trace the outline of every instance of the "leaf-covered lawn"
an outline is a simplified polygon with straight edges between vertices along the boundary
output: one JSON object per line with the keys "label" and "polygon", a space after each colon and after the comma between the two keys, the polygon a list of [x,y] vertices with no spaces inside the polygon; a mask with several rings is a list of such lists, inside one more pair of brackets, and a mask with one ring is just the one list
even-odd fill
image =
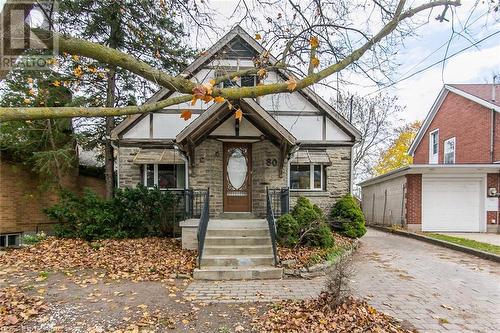
{"label": "leaf-covered lawn", "polygon": [[0,327],[0,331],[11,332],[10,328],[18,326],[23,322],[46,311],[47,307],[44,303],[42,296],[29,296],[24,293],[17,287],[9,287],[0,289]]}
{"label": "leaf-covered lawn", "polygon": [[330,302],[327,294],[323,294],[316,300],[311,300],[298,302],[288,301],[275,304],[261,317],[254,321],[254,330],[258,332],[375,332],[381,332],[408,333],[413,331],[403,328],[397,320],[376,310],[365,302],[352,299],[348,299],[337,307],[330,307]]}
{"label": "leaf-covered lawn", "polygon": [[191,275],[196,263],[196,251],[182,250],[180,242],[174,239],[156,238],[150,238],[96,241],[91,243],[76,239],[60,239],[52,237],[31,247],[11,250],[4,255],[0,256],[0,266],[9,267],[9,269],[43,271],[52,270],[63,271],[77,269],[105,270],[108,278],[115,279],[120,279],[124,278],[139,281],[157,281],[173,277],[178,274],[186,274]]}
{"label": "leaf-covered lawn", "polygon": [[495,254],[500,255],[500,246],[481,242],[469,239],[440,234],[426,233],[426,236],[445,241],[463,246],[483,251]]}
{"label": "leaf-covered lawn", "polygon": [[[339,307],[331,309],[325,296],[315,300],[299,302],[212,304],[193,301],[184,295],[184,290],[190,284],[190,279],[175,279],[176,274],[190,274],[195,265],[196,252],[182,250],[179,242],[171,239],[150,238],[121,240],[107,240],[90,243],[81,240],[49,238],[32,247],[10,250],[0,256],[0,326],[10,332],[113,332],[117,333],[158,332],[319,332],[408,332],[399,326],[396,320],[377,311],[365,303],[350,299]],[[347,239],[337,241],[337,246],[346,246],[352,240]]]}

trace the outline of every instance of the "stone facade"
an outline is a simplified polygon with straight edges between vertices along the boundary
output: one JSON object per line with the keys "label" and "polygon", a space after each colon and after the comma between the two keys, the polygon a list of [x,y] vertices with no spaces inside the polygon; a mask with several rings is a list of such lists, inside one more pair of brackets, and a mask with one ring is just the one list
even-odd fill
{"label": "stone facade", "polygon": [[134,164],[133,160],[141,148],[136,147],[120,147],[118,157],[118,166],[119,170],[118,175],[118,181],[119,187],[134,187],[142,183],[142,181],[140,165]]}
{"label": "stone facade", "polygon": [[189,166],[189,187],[195,189],[203,189],[210,188],[210,217],[218,217],[223,211],[223,199],[222,195],[223,187],[223,143],[217,140],[211,139],[207,139],[195,148],[194,167]]}
{"label": "stone facade", "polygon": [[[207,139],[195,148],[194,166],[189,165],[189,188],[200,189],[210,188],[210,217],[218,217],[223,211],[223,142],[212,139]],[[286,187],[288,183],[288,177],[287,173],[288,167],[285,162],[281,176],[279,172],[279,149],[268,140],[252,143],[252,212],[258,217],[264,217],[266,213],[266,187]],[[332,164],[325,167],[325,191],[291,191],[291,207],[299,196],[305,196],[324,210],[327,215],[336,200],[350,192],[350,171],[351,147],[333,147],[326,150]],[[140,149],[133,147],[120,147],[119,154],[119,181],[120,187],[132,187],[142,182],[139,165],[133,163],[133,159]]]}
{"label": "stone facade", "polygon": [[325,185],[325,191],[318,192],[308,191],[291,191],[291,208],[294,205],[298,197],[303,196],[308,197],[312,202],[317,204],[327,215],[336,201],[343,196],[350,193],[351,171],[351,147],[331,147],[326,150],[331,162],[331,165],[326,166],[325,171],[326,176]]}
{"label": "stone facade", "polygon": [[252,147],[253,170],[252,175],[252,204],[253,212],[256,216],[263,217],[266,215],[266,187],[283,187],[287,186],[287,164],[284,165],[282,173],[280,178],[278,163],[279,159],[279,149],[268,140],[254,143]]}

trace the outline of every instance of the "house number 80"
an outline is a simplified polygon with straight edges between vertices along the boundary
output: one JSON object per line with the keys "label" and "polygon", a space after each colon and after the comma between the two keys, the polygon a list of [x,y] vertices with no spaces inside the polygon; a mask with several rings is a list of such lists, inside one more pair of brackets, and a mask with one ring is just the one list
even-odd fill
{"label": "house number 80", "polygon": [[266,159],[266,165],[269,166],[277,166],[277,159]]}

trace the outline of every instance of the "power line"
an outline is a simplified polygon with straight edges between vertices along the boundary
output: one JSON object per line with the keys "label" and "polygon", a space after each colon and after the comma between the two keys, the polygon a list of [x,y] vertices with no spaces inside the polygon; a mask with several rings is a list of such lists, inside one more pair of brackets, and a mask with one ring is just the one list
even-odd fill
{"label": "power line", "polygon": [[415,72],[396,81],[391,83],[388,85],[380,88],[368,94],[369,95],[376,93],[393,86],[412,77],[421,73],[433,67],[434,66],[446,61],[447,60],[452,58],[460,53],[465,51],[471,48],[492,37],[500,33],[500,30],[499,30],[464,48],[444,58],[429,65],[422,69]]}

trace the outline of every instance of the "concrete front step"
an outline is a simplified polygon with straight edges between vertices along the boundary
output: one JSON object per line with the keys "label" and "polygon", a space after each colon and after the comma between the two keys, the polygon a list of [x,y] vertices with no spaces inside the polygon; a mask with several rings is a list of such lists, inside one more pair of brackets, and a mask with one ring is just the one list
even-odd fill
{"label": "concrete front step", "polygon": [[272,249],[271,245],[246,245],[242,246],[232,245],[213,245],[211,246],[205,245],[203,255],[240,255],[244,254],[251,255],[257,254],[258,255],[267,255],[272,254]]}
{"label": "concrete front step", "polygon": [[259,229],[268,228],[267,220],[263,219],[241,219],[237,220],[221,219],[210,219],[208,225],[208,230],[217,229]]}
{"label": "concrete front step", "polygon": [[205,246],[234,245],[238,245],[242,246],[249,245],[271,245],[271,241],[270,237],[257,237],[235,236],[209,236],[205,238]]}
{"label": "concrete front step", "polygon": [[195,269],[193,273],[193,279],[212,280],[239,280],[262,279],[282,279],[283,268],[269,267],[244,267],[246,268],[238,267],[210,267],[208,268]]}
{"label": "concrete front step", "polygon": [[201,268],[210,268],[210,266],[238,267],[261,266],[266,266],[273,267],[273,255],[204,255],[201,261]]}
{"label": "concrete front step", "polygon": [[219,215],[220,219],[229,219],[238,220],[247,219],[245,220],[252,219],[256,219],[256,217],[253,213],[249,212],[224,212]]}
{"label": "concrete front step", "polygon": [[266,226],[266,228],[250,229],[208,229],[207,232],[206,237],[270,237],[269,230]]}

